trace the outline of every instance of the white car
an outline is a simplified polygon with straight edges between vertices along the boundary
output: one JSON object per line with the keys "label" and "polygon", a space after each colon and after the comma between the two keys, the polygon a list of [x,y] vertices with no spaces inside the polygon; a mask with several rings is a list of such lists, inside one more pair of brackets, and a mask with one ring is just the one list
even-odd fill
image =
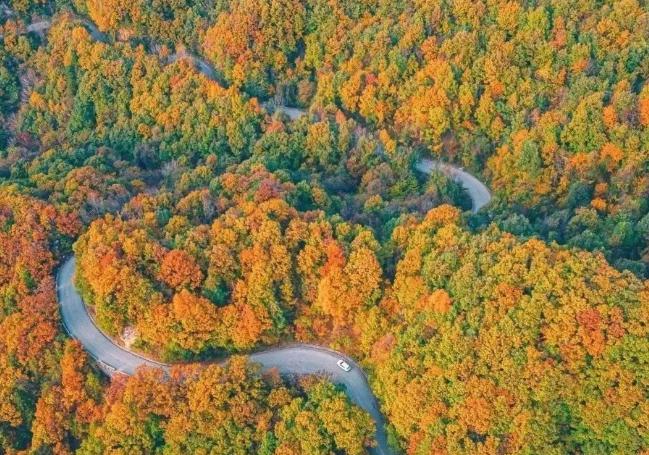
{"label": "white car", "polygon": [[348,372],[351,370],[351,366],[343,360],[341,359],[337,361],[337,365],[343,370],[346,372]]}

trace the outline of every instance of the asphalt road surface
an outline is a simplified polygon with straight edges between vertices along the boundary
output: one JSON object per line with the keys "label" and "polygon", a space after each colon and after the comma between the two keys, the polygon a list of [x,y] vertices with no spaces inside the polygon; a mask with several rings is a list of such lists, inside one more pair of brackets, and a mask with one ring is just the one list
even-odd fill
{"label": "asphalt road surface", "polygon": [[[368,412],[376,422],[377,430],[377,447],[371,449],[372,454],[387,455],[392,453],[388,448],[386,435],[384,429],[384,420],[364,374],[358,365],[351,359],[339,353],[324,348],[307,345],[297,345],[249,355],[250,360],[261,365],[265,369],[275,368],[282,374],[303,375],[321,373],[328,375],[333,382],[344,385],[347,394],[353,402]],[[133,375],[137,368],[145,366],[169,370],[169,365],[155,362],[139,356],[120,347],[98,329],[89,315],[84,302],[74,286],[75,258],[71,257],[60,267],[57,277],[57,288],[62,320],[68,334],[79,341],[93,358],[112,371]],[[347,373],[338,367],[337,361],[342,358],[353,368]]]}
{"label": "asphalt road surface", "polygon": [[285,106],[276,106],[275,110],[283,112],[285,114],[293,121],[299,120],[301,117],[307,114],[306,111],[298,108],[289,107]]}
{"label": "asphalt road surface", "polygon": [[[469,194],[472,201],[472,209],[475,213],[491,201],[491,195],[486,185],[472,175],[461,169],[452,165],[436,160],[426,159],[422,159],[415,167],[420,171],[429,174],[434,170],[438,170],[462,184]],[[183,59],[190,59],[198,70],[209,78],[216,80],[216,73],[213,67],[209,63],[197,56],[186,52],[180,52],[172,55],[168,58],[170,63]],[[307,113],[303,110],[285,106],[277,106],[276,109],[282,111],[292,120],[297,120]],[[88,28],[93,38],[103,42],[106,38],[91,21],[83,18],[82,21]],[[30,32],[41,32],[49,28],[51,25],[49,21],[42,21],[30,24],[25,28]]]}
{"label": "asphalt road surface", "polygon": [[[51,25],[49,21],[40,21],[27,25],[23,31],[19,32],[19,34],[24,34],[32,32],[35,33],[40,33],[50,28]],[[0,39],[4,38],[4,34],[0,34]]]}
{"label": "asphalt road surface", "polygon": [[217,74],[214,68],[206,61],[197,56],[186,51],[177,52],[168,57],[168,63],[173,63],[180,60],[187,59],[191,61],[196,69],[207,77],[213,80],[217,80]]}
{"label": "asphalt road surface", "polygon": [[[303,375],[319,373],[327,374],[335,383],[342,384],[351,400],[369,413],[377,424],[376,447],[371,449],[371,453],[378,455],[387,455],[392,453],[388,448],[383,418],[364,374],[356,362],[339,353],[319,347],[307,345],[288,346],[250,355],[251,361],[259,364],[265,369],[276,368],[280,373]],[[169,370],[169,365],[158,363],[135,354],[117,345],[99,330],[89,315],[84,302],[74,286],[75,258],[71,257],[62,265],[57,276],[57,290],[63,324],[70,336],[80,341],[91,356],[109,370],[133,376],[137,368],[145,366]],[[434,160],[424,159],[415,166],[419,171],[430,174],[434,170],[439,170],[460,182],[467,190],[473,202],[473,211],[477,211],[491,200],[491,196],[486,186],[472,175],[456,167]],[[184,58],[191,58],[199,70],[207,76],[214,79],[216,75],[212,67],[206,62],[196,56],[189,54],[175,54],[169,58],[171,62]],[[281,106],[277,108],[288,115],[292,120],[296,120],[307,113],[299,109]],[[95,39],[104,40],[105,36],[88,20],[83,21]],[[39,22],[28,26],[26,31],[43,31],[49,27],[49,23]],[[352,366],[352,371],[344,372],[335,364],[342,357]]]}
{"label": "asphalt road surface", "polygon": [[[423,173],[430,174],[436,169],[456,181],[460,182],[467,191],[472,201],[472,211],[475,213],[491,201],[491,193],[484,183],[483,183],[474,176],[460,168],[438,160],[427,159],[423,159],[416,164],[416,169]],[[278,106],[274,109],[284,112],[292,120],[298,120],[303,116],[307,114],[306,111],[296,108],[282,106]],[[265,109],[267,105],[262,105]]]}
{"label": "asphalt road surface", "polygon": [[145,359],[130,352],[118,346],[98,329],[89,315],[85,304],[74,285],[75,257],[71,257],[60,267],[57,277],[57,289],[61,315],[64,326],[71,337],[80,341],[91,356],[112,370],[130,375],[134,374],[137,368],[144,365],[168,369],[168,366]]}
{"label": "asphalt road surface", "polygon": [[438,170],[453,179],[461,183],[463,187],[467,190],[472,201],[472,211],[475,213],[491,201],[491,193],[485,184],[472,175],[459,168],[440,161],[428,159],[422,159],[415,167],[420,171],[429,174],[434,170]]}
{"label": "asphalt road surface", "polygon": [[[41,21],[30,23],[18,34],[35,33],[42,33],[51,28],[51,21],[47,20],[41,20]],[[106,35],[98,30],[98,29],[93,22],[85,18],[81,18],[80,21],[87,27],[92,38],[98,41],[102,41],[103,42],[107,41]],[[4,35],[0,34],[0,38],[4,38]]]}
{"label": "asphalt road surface", "polygon": [[49,21],[43,21],[37,22],[29,24],[26,28],[27,33],[28,32],[34,32],[38,33],[43,31],[49,29],[51,25]]}

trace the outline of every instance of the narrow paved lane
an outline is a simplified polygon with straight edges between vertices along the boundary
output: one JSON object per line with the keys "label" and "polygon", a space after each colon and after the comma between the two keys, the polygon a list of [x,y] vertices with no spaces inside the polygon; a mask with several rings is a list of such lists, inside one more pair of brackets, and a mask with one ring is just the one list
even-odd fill
{"label": "narrow paved lane", "polygon": [[[433,171],[439,171],[456,181],[460,182],[467,191],[472,201],[472,211],[475,213],[491,201],[491,193],[484,183],[471,174],[462,169],[447,163],[437,160],[427,159],[423,159],[414,166],[419,171],[430,175]],[[298,120],[308,112],[301,109],[283,106],[278,106],[274,109],[284,113],[292,120]],[[262,107],[268,111],[268,106],[265,102]]]}
{"label": "narrow paved lane", "polygon": [[180,60],[190,60],[196,69],[207,77],[212,80],[217,81],[217,75],[216,71],[213,66],[206,61],[195,55],[186,51],[180,51],[182,52],[177,52],[169,56],[167,60],[168,63],[172,63],[176,62]]}
{"label": "narrow paved lane", "polygon": [[416,165],[416,170],[429,174],[436,170],[440,171],[449,177],[461,183],[463,187],[467,190],[472,201],[472,210],[474,213],[478,211],[484,206],[490,202],[491,198],[491,193],[485,184],[469,173],[459,168],[437,160],[423,159]]}
{"label": "narrow paved lane", "polygon": [[[378,405],[363,372],[357,363],[341,354],[324,348],[307,345],[290,346],[250,355],[251,361],[259,364],[265,369],[276,368],[280,373],[302,375],[320,373],[326,373],[335,383],[343,384],[350,399],[370,414],[377,424],[377,447],[370,450],[372,454],[387,455],[393,453],[388,449],[387,436],[384,430],[384,420],[379,410]],[[133,376],[137,368],[144,366],[169,370],[169,365],[152,361],[137,355],[120,347],[98,329],[89,315],[84,302],[74,286],[75,258],[71,257],[62,265],[57,276],[57,288],[62,320],[65,327],[70,336],[80,341],[91,356],[109,370]],[[429,174],[434,170],[440,170],[463,184],[471,196],[474,212],[490,202],[491,196],[485,185],[473,176],[460,169],[438,161],[424,159],[415,166],[419,171]],[[195,55],[178,53],[170,56],[170,62],[189,57],[198,69],[209,78],[216,79],[216,73],[209,64]],[[94,24],[86,19],[80,19],[90,31],[94,39],[102,41],[106,39],[105,35],[98,30]],[[292,120],[296,120],[307,113],[303,110],[282,106],[276,108],[287,114]],[[43,31],[49,27],[49,23],[41,22],[27,26],[28,31]],[[352,366],[351,372],[344,372],[335,363],[342,357]]]}
{"label": "narrow paved lane", "polygon": [[[303,375],[321,373],[327,374],[333,382],[344,385],[347,393],[351,400],[370,414],[377,424],[377,447],[370,450],[374,455],[386,455],[391,454],[387,444],[387,437],[384,430],[384,420],[364,374],[357,363],[342,354],[324,348],[307,345],[297,345],[249,355],[250,360],[261,365],[265,369],[276,368],[281,374],[290,374]],[[70,336],[80,341],[92,357],[109,369],[132,376],[138,367],[147,366],[167,370],[171,367],[141,357],[118,346],[98,329],[89,315],[84,302],[74,286],[75,258],[71,257],[60,267],[57,277],[57,288],[62,320],[65,327]],[[335,364],[342,357],[352,366],[352,371],[344,372]]]}
{"label": "narrow paved lane", "polygon": [[[49,29],[52,24],[48,21],[43,20],[43,21],[36,22],[28,24],[24,29],[18,32],[19,35],[23,35],[29,33],[40,33],[44,31]],[[4,39],[4,34],[0,34],[0,39]]]}
{"label": "narrow paved lane", "polygon": [[139,366],[145,365],[168,369],[165,365],[148,360],[134,354],[118,346],[98,329],[89,315],[85,304],[74,285],[75,256],[63,263],[58,272],[57,279],[57,289],[61,315],[64,326],[70,336],[80,341],[91,356],[112,370],[126,374],[131,376]]}
{"label": "narrow paved lane", "polygon": [[[472,201],[472,209],[475,213],[491,201],[491,194],[486,185],[472,175],[457,167],[437,160],[423,159],[416,166],[417,170],[429,174],[434,170],[438,170],[462,184],[469,194]],[[196,55],[186,52],[178,52],[168,57],[168,64],[184,59],[191,60],[197,70],[212,80],[217,80],[217,75],[215,70],[208,62]],[[86,18],[80,18],[81,22],[88,28],[91,35],[95,40],[106,41],[106,35],[99,31],[95,24]],[[285,106],[278,106],[274,109],[284,112],[292,120],[298,120],[307,113],[304,110]],[[41,21],[27,25],[26,32],[42,32],[51,26],[50,21]],[[261,105],[267,110],[267,102]]]}
{"label": "narrow paved lane", "polygon": [[29,24],[26,28],[27,33],[28,32],[33,32],[37,33],[42,32],[50,28],[51,24],[49,21],[44,20],[39,22]]}
{"label": "narrow paved lane", "polygon": [[260,105],[267,111],[271,112],[278,111],[283,113],[289,117],[293,121],[297,121],[303,116],[307,115],[307,112],[303,109],[279,105],[271,107],[271,103],[265,102]]}

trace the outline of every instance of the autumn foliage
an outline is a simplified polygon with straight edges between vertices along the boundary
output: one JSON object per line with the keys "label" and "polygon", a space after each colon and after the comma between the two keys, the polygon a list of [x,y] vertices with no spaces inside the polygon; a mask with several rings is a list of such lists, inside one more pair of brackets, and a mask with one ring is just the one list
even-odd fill
{"label": "autumn foliage", "polygon": [[468,233],[441,208],[430,212],[424,221],[395,229],[394,239],[400,255],[390,304],[383,304],[386,331],[373,332],[374,343],[369,346],[369,361],[375,368],[375,386],[384,399],[386,415],[402,439],[402,447],[410,455],[433,449],[433,453],[632,453],[648,444],[642,425],[642,410],[648,406],[643,392],[645,369],[633,360],[646,343],[648,287],[628,272],[621,273],[610,267],[602,257],[550,247],[538,240],[522,242],[494,228],[476,236]]}
{"label": "autumn foliage", "polygon": [[243,357],[233,357],[226,366],[212,365],[200,369],[190,368],[174,372],[171,379],[163,380],[160,372],[145,369],[132,378],[113,381],[106,394],[106,400],[101,411],[102,422],[94,427],[79,449],[80,454],[110,453],[126,446],[130,453],[149,453],[158,451],[171,454],[204,453],[220,450],[237,453],[279,454],[306,453],[325,455],[338,452],[354,455],[366,455],[374,430],[371,418],[367,413],[351,405],[344,393],[323,378],[306,377],[294,382],[285,381],[275,372],[269,372],[262,377],[257,368]]}
{"label": "autumn foliage", "polygon": [[[67,340],[59,320],[55,284],[56,264],[73,251],[77,256],[76,284],[97,324],[116,341],[171,362],[203,361],[295,340],[325,344],[354,356],[363,366],[388,423],[387,431],[396,451],[412,455],[595,454],[649,454],[647,379],[649,232],[649,6],[645,0],[594,1],[247,0],[9,0],[0,15],[0,454],[41,454],[365,454],[372,437],[372,422],[324,378],[291,379],[265,373],[236,355],[228,365],[183,366],[167,377],[150,369],[108,383],[78,343]],[[493,191],[493,202],[477,214],[461,213],[471,205],[462,186],[447,174],[422,175],[414,165],[425,156],[451,161],[471,171]],[[274,105],[302,106],[308,112],[298,121],[292,121]],[[28,23],[46,24],[48,31],[26,33]]]}
{"label": "autumn foliage", "polygon": [[14,194],[9,190],[0,196],[0,447],[7,451],[25,450],[31,445],[35,449],[49,447],[57,453],[71,453],[71,441],[81,436],[95,417],[95,397],[99,387],[98,381],[95,387],[86,382],[88,377],[94,377],[85,362],[86,356],[78,344],[66,342],[59,336],[59,320],[54,275],[57,254],[68,246],[82,225],[75,215],[62,212],[42,201]]}
{"label": "autumn foliage", "polygon": [[[328,220],[323,211],[300,212],[287,201],[295,198],[297,190],[294,184],[281,181],[260,166],[247,175],[225,173],[210,184],[214,191],[194,191],[169,208],[169,216],[162,220],[155,216],[169,202],[169,195],[143,196],[132,201],[124,209],[125,219],[109,216],[93,223],[75,246],[78,257],[77,280],[87,302],[91,305],[102,328],[118,337],[129,325],[136,328],[142,343],[150,348],[161,349],[164,356],[194,356],[220,350],[249,349],[261,343],[273,343],[296,334],[305,339],[336,330],[351,329],[362,312],[376,304],[381,294],[383,272],[378,257],[379,245],[369,230],[337,220]],[[205,224],[194,222],[192,197],[201,195],[201,207],[214,206],[213,220]],[[316,333],[312,333],[311,322],[317,319]]]}

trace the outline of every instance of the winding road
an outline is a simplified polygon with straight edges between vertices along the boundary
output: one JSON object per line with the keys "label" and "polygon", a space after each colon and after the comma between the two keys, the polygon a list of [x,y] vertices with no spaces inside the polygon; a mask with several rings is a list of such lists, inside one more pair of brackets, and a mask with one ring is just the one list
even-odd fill
{"label": "winding road", "polygon": [[[51,24],[50,21],[43,20],[43,21],[34,22],[26,26],[23,30],[19,32],[19,34],[36,33],[41,33],[50,28]],[[0,34],[0,39],[4,39],[4,34]]]}
{"label": "winding road", "polygon": [[443,162],[438,160],[422,159],[415,165],[416,169],[424,173],[429,174],[435,171],[439,171],[456,181],[461,183],[469,195],[472,201],[472,211],[475,213],[491,201],[491,193],[484,183],[479,180],[474,176],[460,168]]}
{"label": "winding road", "polygon": [[306,111],[302,109],[280,105],[272,105],[268,102],[267,102],[260,104],[266,111],[271,113],[275,111],[279,111],[283,113],[288,116],[290,120],[295,121],[299,120],[303,116],[308,115]]}
{"label": "winding road", "polygon": [[[387,455],[392,453],[388,446],[383,417],[363,371],[356,362],[342,354],[320,347],[308,345],[287,346],[249,355],[250,360],[261,365],[263,369],[277,369],[280,373],[302,375],[320,373],[326,373],[333,382],[344,385],[347,394],[353,402],[368,412],[376,422],[377,430],[376,438],[377,446],[369,450],[374,455]],[[70,336],[78,340],[95,360],[109,371],[133,375],[138,368],[145,366],[162,369],[168,371],[171,366],[144,358],[117,345],[98,328],[90,316],[83,300],[74,285],[75,258],[71,257],[62,264],[57,275],[57,291],[63,325]],[[437,169],[458,181],[466,188],[472,200],[474,213],[489,202],[492,196],[486,186],[475,177],[459,168],[435,160],[423,159],[416,165],[416,169],[428,175]],[[194,55],[187,53],[176,53],[168,58],[169,63],[189,57],[200,72],[212,79],[216,79],[216,73],[209,63]],[[106,41],[106,36],[90,21],[82,17],[80,20],[89,30],[93,38],[100,41]],[[307,113],[303,110],[282,106],[275,108],[284,112],[292,120],[297,120]],[[26,26],[26,32],[43,32],[51,26],[49,21],[41,21]],[[352,367],[351,371],[345,373],[335,363],[343,357]]]}
{"label": "winding road", "polygon": [[[377,446],[369,450],[373,455],[387,455],[392,453],[388,446],[383,417],[365,375],[360,367],[355,361],[340,353],[320,347],[308,345],[289,346],[249,355],[250,360],[261,365],[264,370],[273,368],[284,374],[303,375],[321,373],[327,374],[333,382],[344,385],[347,394],[353,402],[369,413],[376,423],[377,432],[376,436]],[[140,356],[117,345],[97,327],[88,312],[85,304],[74,284],[74,277],[76,261],[74,256],[64,262],[57,275],[57,291],[63,325],[70,336],[80,341],[91,356],[110,372],[117,372],[132,376],[139,367],[145,366],[169,370],[170,366]],[[474,213],[489,202],[491,196],[485,185],[470,174],[462,170],[438,161],[424,159],[415,166],[419,171],[429,174],[435,170],[440,170],[463,184],[471,196]],[[342,357],[353,367],[349,372],[342,371],[336,363]],[[296,119],[305,114],[302,110],[293,109]],[[278,107],[280,111],[286,108]]]}
{"label": "winding road", "polygon": [[[248,355],[251,361],[261,365],[264,370],[276,369],[282,374],[306,375],[320,373],[326,374],[333,382],[344,385],[347,394],[353,402],[369,413],[376,422],[377,432],[376,437],[377,447],[369,449],[371,453],[378,455],[387,455],[392,453],[388,446],[383,417],[379,410],[378,405],[362,370],[356,362],[344,355],[324,348],[308,345],[296,345]],[[168,371],[170,366],[143,358],[118,346],[97,327],[89,315],[85,304],[74,284],[75,258],[71,257],[62,264],[57,275],[57,289],[61,315],[64,326],[69,335],[79,341],[93,358],[110,370],[132,376],[138,368],[145,366],[162,369]],[[336,362],[342,358],[353,367],[350,372],[345,372],[338,367]]]}
{"label": "winding road", "polygon": [[187,59],[191,60],[193,64],[196,69],[207,77],[212,80],[217,81],[217,75],[216,71],[213,66],[206,61],[195,55],[186,51],[181,51],[173,54],[168,57],[167,62],[169,63],[173,63],[177,61]]}
{"label": "winding road", "polygon": [[[485,184],[469,173],[460,168],[438,160],[423,159],[414,166],[421,172],[428,174],[434,171],[440,171],[449,177],[461,183],[469,194],[472,201],[472,212],[476,212],[491,201],[491,194]],[[212,80],[217,80],[217,74],[213,66],[208,62],[200,57],[186,51],[181,51],[170,55],[167,59],[167,63],[173,63],[180,60],[189,59],[197,70]],[[108,40],[106,35],[99,30],[93,22],[86,18],[78,18],[88,29],[93,39],[104,42]],[[306,115],[306,111],[296,108],[284,106],[276,106],[275,109],[281,111],[294,121]],[[43,32],[51,27],[51,21],[43,20],[26,26],[25,32]],[[262,107],[268,110],[268,103],[263,103]]]}
{"label": "winding road", "polygon": [[[429,175],[434,171],[438,171],[444,174],[450,178],[460,183],[470,196],[472,203],[472,211],[475,213],[491,201],[491,193],[484,183],[471,174],[456,166],[437,160],[423,158],[414,167],[419,171]],[[307,112],[301,109],[283,106],[277,106],[273,109],[283,112],[293,121],[299,120],[302,116],[307,115]],[[268,104],[265,103],[261,105],[268,111]]]}

